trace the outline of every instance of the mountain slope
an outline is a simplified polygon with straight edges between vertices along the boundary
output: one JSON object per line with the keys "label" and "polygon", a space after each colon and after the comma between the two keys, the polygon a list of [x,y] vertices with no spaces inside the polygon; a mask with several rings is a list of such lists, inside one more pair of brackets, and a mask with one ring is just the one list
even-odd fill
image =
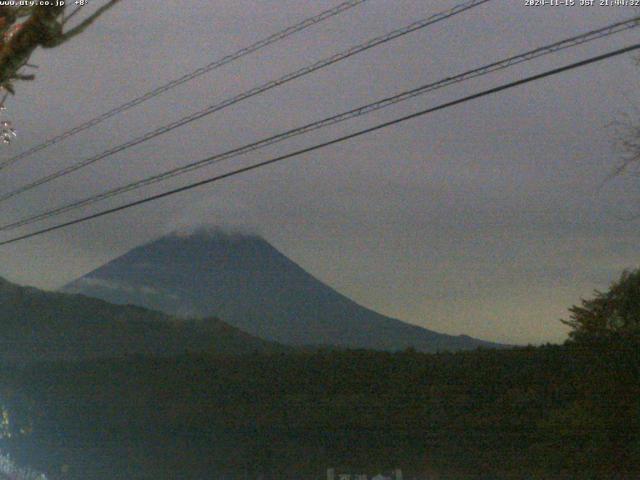
{"label": "mountain slope", "polygon": [[174,355],[190,351],[225,353],[242,353],[268,349],[276,347],[236,329],[215,318],[196,320],[180,320],[162,313],[135,306],[113,305],[101,300],[80,295],[47,292],[33,288],[18,286],[0,278],[0,362],[21,363],[46,360],[80,360],[104,357],[117,357],[129,354]]}
{"label": "mountain slope", "polygon": [[411,346],[421,351],[458,350],[493,345],[470,337],[444,335],[390,318],[363,307],[319,281],[258,236],[202,230],[190,235],[172,234],[134,249],[64,287],[64,291],[77,292],[122,304],[131,303],[179,315],[214,315],[239,328],[259,337],[293,345],[318,344],[390,350],[404,349]]}

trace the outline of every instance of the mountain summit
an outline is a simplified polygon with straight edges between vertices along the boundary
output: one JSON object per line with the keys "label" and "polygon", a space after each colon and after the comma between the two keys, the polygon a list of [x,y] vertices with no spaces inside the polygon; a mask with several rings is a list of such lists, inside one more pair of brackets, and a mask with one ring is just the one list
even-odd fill
{"label": "mountain summit", "polygon": [[388,350],[398,350],[413,347],[421,351],[459,350],[494,345],[470,337],[441,334],[381,315],[354,302],[312,276],[259,236],[211,230],[201,230],[191,234],[174,233],[133,249],[129,252],[65,286],[63,291],[84,294],[120,304],[133,304],[181,316],[215,316],[240,329],[262,338],[292,345],[321,345]]}

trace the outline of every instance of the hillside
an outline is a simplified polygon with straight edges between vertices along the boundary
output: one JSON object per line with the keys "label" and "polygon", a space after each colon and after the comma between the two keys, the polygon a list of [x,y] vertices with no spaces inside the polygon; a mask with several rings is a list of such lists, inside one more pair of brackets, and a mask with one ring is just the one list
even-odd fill
{"label": "hillside", "polygon": [[215,316],[258,337],[292,345],[315,344],[385,350],[400,350],[410,347],[426,352],[473,349],[480,346],[493,347],[498,345],[464,336],[446,335],[390,318],[362,306],[318,280],[258,236],[202,230],[190,235],[172,234],[136,248],[65,286],[64,291],[84,294],[119,304],[131,303],[177,315]]}
{"label": "hillside", "polygon": [[47,292],[34,288],[18,286],[0,278],[0,361],[18,363],[46,360],[79,360],[106,357],[117,357],[134,354],[150,354],[162,356],[181,354],[187,352],[244,353],[259,350],[280,348],[238,330],[215,318],[196,320],[181,320],[162,313],[135,306],[114,305],[101,300],[79,295]]}
{"label": "hillside", "polygon": [[[13,435],[6,446],[19,462],[47,472],[52,480],[199,480],[213,478],[240,480],[325,479],[328,465],[350,472],[365,472],[370,480],[375,474],[402,467],[406,479],[507,480],[637,480],[640,476],[639,343],[608,343],[591,347],[557,346],[434,354],[403,352],[343,351],[232,356],[186,355],[174,358],[129,358],[0,370],[0,398],[5,405]],[[67,475],[56,476],[63,464],[69,466]],[[24,425],[31,434],[19,434]]]}

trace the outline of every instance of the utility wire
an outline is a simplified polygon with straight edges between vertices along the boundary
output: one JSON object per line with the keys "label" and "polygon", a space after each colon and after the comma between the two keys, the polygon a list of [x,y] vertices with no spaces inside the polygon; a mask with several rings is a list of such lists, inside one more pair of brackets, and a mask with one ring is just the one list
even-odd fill
{"label": "utility wire", "polygon": [[260,168],[333,145],[419,117],[476,99],[501,92],[515,87],[581,67],[640,49],[640,43],[626,47],[547,71],[454,100],[426,109],[346,135],[318,144],[280,156],[199,181],[174,189],[92,214],[0,242],[0,246],[13,243],[114,213],[157,200],[250,171]]}
{"label": "utility wire", "polygon": [[[93,127],[108,119],[180,85],[259,50],[299,32],[361,4],[369,0],[349,0],[319,14],[304,20],[283,30],[239,50],[234,53],[221,58],[156,88],[90,120],[45,141],[0,163],[0,169],[4,168],[85,130]],[[80,5],[65,21],[80,10]]]}
{"label": "utility wire", "polygon": [[368,104],[264,139],[149,177],[52,209],[0,226],[0,231],[10,230],[56,216],[131,191],[232,158],[273,145],[287,139],[373,112],[429,92],[503,69],[553,53],[640,26],[640,16],[628,20],[619,22],[513,56],[452,76]]}
{"label": "utility wire", "polygon": [[98,161],[147,141],[235,104],[296,79],[344,60],[362,52],[433,24],[492,0],[471,0],[450,9],[373,39],[293,72],[245,92],[208,107],[200,111],[173,122],[95,156],[84,160],[55,172],[0,196],[0,202],[5,201],[20,194],[56,179],[74,172]]}

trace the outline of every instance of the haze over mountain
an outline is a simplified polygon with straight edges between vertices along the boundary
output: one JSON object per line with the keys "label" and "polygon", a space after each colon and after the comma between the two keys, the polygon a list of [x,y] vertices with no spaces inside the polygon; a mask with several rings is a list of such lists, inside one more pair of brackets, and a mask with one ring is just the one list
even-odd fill
{"label": "haze over mountain", "polygon": [[174,233],[138,247],[65,286],[63,291],[84,294],[120,304],[134,304],[182,316],[215,316],[242,330],[262,338],[292,345],[326,345],[387,350],[397,350],[412,347],[422,351],[458,350],[497,345],[468,337],[441,334],[382,315],[356,303],[315,278],[260,237],[252,234],[227,233],[219,229],[201,229],[189,234]]}
{"label": "haze over mountain", "polygon": [[137,306],[112,305],[102,300],[79,295],[43,291],[35,288],[19,286],[0,278],[0,362],[25,363],[47,360],[81,360],[139,354],[163,356],[182,354],[186,351],[236,354],[285,348],[258,339],[214,318],[183,320]]}

